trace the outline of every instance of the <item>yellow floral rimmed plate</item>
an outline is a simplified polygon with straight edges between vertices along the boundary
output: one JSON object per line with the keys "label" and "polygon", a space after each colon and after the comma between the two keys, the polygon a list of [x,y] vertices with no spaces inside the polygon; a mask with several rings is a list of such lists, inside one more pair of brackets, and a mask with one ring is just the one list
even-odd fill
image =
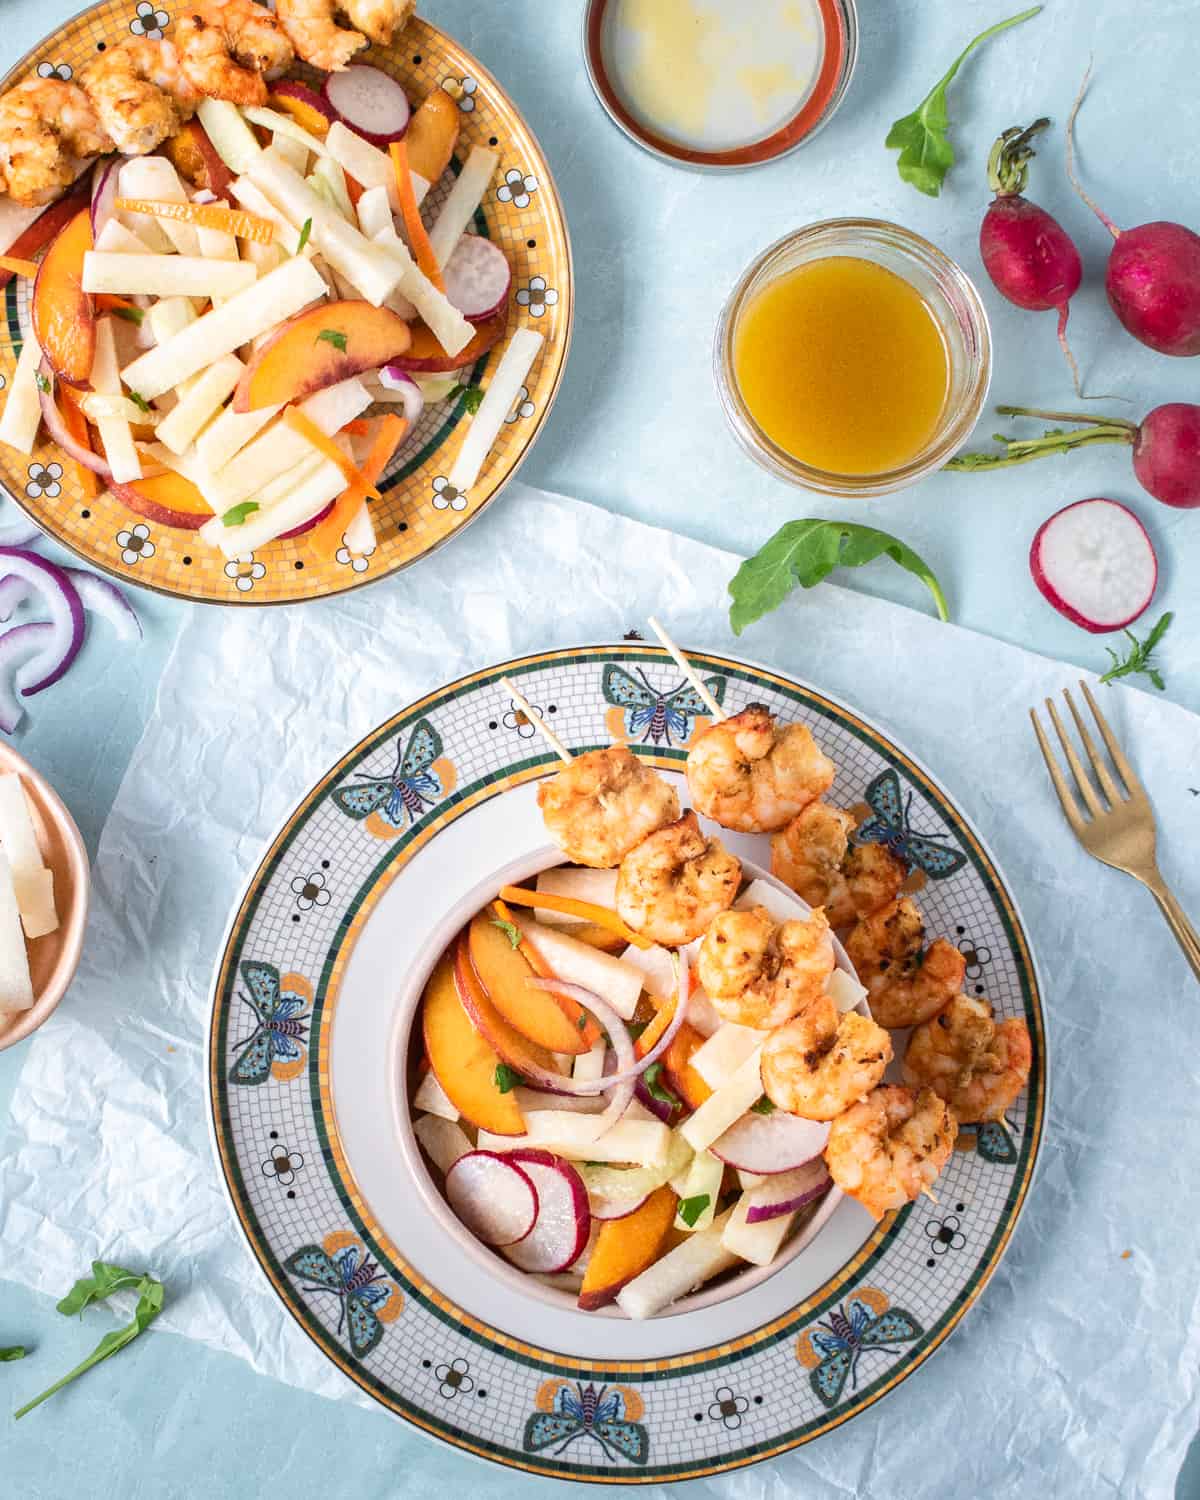
{"label": "yellow floral rimmed plate", "polygon": [[[539,434],[557,392],[569,350],[573,305],[571,250],[561,204],[541,147],[495,78],[453,39],[417,17],[388,49],[372,48],[361,56],[400,79],[414,104],[443,83],[459,98],[462,131],[452,172],[474,144],[495,149],[501,162],[473,227],[502,245],[513,269],[510,316],[505,339],[475,365],[466,382],[485,385],[516,329],[529,326],[544,335],[544,347],[476,484],[466,493],[455,492],[447,478],[470,421],[464,402],[433,404],[388,470],[372,512],[378,544],[370,554],[351,553],[344,545],[329,559],[298,538],[276,543],[232,562],[190,533],[136,516],[109,493],[88,500],[78,485],[73,465],[44,436],[28,460],[0,445],[0,485],[46,531],[82,558],[116,578],[180,598],[218,604],[282,604],[334,595],[398,571],[443,545],[482,511],[515,473]],[[130,36],[170,37],[176,0],[104,0],[63,25],[17,63],[0,85],[1,90],[34,73],[70,78],[106,48]],[[30,283],[17,278],[2,291],[4,326],[0,333],[0,385],[10,382],[29,317]],[[293,76],[313,78],[312,71],[297,63]],[[446,182],[428,200],[436,207]]]}

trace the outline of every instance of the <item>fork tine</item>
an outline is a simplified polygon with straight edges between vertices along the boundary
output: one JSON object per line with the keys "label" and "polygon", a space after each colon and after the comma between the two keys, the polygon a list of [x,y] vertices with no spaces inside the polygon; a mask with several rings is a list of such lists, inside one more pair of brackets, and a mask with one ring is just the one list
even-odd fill
{"label": "fork tine", "polygon": [[1068,690],[1064,690],[1064,695],[1092,769],[1110,806],[1114,807],[1122,800],[1108,767],[1100,756],[1092,738]]}
{"label": "fork tine", "polygon": [[1081,680],[1079,684],[1111,758],[1131,797],[1145,795],[1144,788],[1122,750],[1092,694],[1087,683]]}
{"label": "fork tine", "polygon": [[1049,773],[1064,813],[1070,825],[1077,835],[1081,835],[1084,824],[1077,805],[1059,764],[1051,748],[1035,709],[1029,709],[1030,716],[1037,739]]}
{"label": "fork tine", "polygon": [[1103,811],[1098,797],[1088,778],[1079,756],[1065,730],[1053,701],[1047,697],[1046,707],[1058,737],[1078,790],[1089,812],[1093,818],[1101,817]]}

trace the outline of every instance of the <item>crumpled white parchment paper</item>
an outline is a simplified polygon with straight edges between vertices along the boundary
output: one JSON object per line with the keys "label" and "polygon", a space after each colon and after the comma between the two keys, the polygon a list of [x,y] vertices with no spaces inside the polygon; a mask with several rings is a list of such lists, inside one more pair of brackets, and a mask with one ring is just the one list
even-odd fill
{"label": "crumpled white parchment paper", "polygon": [[[197,610],[185,624],[101,841],[86,954],[71,996],[31,1044],[0,1153],[0,1274],[58,1295],[94,1255],[154,1266],[172,1291],[160,1324],[242,1357],[262,1372],[331,1397],[364,1400],[284,1314],[233,1225],[208,1142],[204,1052],[209,986],[228,912],[267,839],[336,756],[391,712],[457,675],[526,651],[620,637],[657,611],[682,643],[739,653],[809,680],[882,722],[932,768],[990,841],[1023,908],[1041,965],[1052,1049],[1050,1112],[1040,1171],[1007,1258],[976,1308],[937,1358],[856,1422],[778,1462],[696,1484],[688,1493],[752,1500],[771,1497],[1168,1496],[1196,1423],[1200,1328],[1195,1252],[1200,1182],[1189,1147],[1197,1120],[1197,988],[1148,894],[1087,858],[1067,833],[1031,735],[1026,708],[1076,679],[1075,670],[899,607],[829,585],[799,596],[736,642],[727,631],[725,589],[737,558],[520,484],[491,513],[439,555],[399,577],[333,603],[288,610]],[[1185,906],[1200,914],[1200,720],[1154,694],[1116,686],[1102,700],[1157,805],[1162,864]],[[407,1449],[403,1494],[432,1494],[441,1453],[398,1431]]]}

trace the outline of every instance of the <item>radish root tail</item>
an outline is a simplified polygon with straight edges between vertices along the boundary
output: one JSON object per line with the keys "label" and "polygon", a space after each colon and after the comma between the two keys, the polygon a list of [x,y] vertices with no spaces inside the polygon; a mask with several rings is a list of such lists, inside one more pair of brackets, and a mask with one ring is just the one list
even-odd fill
{"label": "radish root tail", "polygon": [[1066,333],[1069,315],[1069,304],[1063,303],[1059,310],[1057,335],[1059,343],[1072,375],[1075,393],[1081,399],[1090,399],[1083,390],[1079,366],[1068,341]]}
{"label": "radish root tail", "polygon": [[[1115,240],[1119,239],[1121,231],[1090,196],[1084,188],[1077,174],[1075,160],[1075,127],[1077,118],[1091,78],[1093,64],[1090,59],[1088,66],[1068,118],[1066,130],[1066,171],[1069,181],[1078,195],[1110,232]],[[1078,380],[1076,375],[1076,390],[1080,395]]]}

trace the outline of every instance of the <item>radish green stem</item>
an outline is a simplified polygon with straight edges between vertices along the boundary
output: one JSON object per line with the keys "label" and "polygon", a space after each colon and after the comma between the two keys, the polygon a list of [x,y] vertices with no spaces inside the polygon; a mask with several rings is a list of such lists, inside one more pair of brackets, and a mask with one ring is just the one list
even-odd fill
{"label": "radish green stem", "polygon": [[1075,168],[1075,123],[1089,84],[1092,71],[1092,63],[1090,62],[1068,118],[1066,133],[1066,170],[1069,181],[1081,199],[1107,228],[1115,240],[1119,239],[1121,231],[1088,194],[1081,184]]}
{"label": "radish green stem", "polygon": [[1064,454],[1077,448],[1106,444],[1132,444],[1134,439],[1125,427],[1113,425],[1072,433],[1057,431],[1045,433],[1041,438],[1026,440],[1011,439],[999,434],[994,435],[996,441],[1004,446],[1002,454],[980,453],[963,454],[949,461],[945,468],[957,471],[983,471],[1012,467],[1058,453]]}
{"label": "radish green stem", "polygon": [[1024,416],[1043,420],[1060,421],[1109,427],[1121,427],[1136,435],[1139,429],[1136,424],[1114,417],[1097,417],[1081,413],[1069,413],[1008,405],[998,405],[996,409],[998,414],[1008,416]]}

